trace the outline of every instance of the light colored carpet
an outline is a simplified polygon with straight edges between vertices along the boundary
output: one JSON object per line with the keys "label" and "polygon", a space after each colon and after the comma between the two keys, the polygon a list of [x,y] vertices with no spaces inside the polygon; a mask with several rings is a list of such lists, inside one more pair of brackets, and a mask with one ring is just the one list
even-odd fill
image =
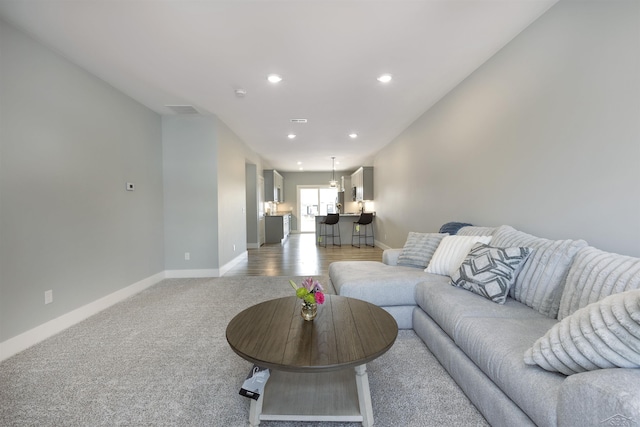
{"label": "light colored carpet", "polygon": [[[138,426],[248,426],[249,400],[237,393],[252,365],[232,352],[225,338],[226,325],[241,310],[259,302],[294,294],[286,277],[225,277],[206,279],[176,279],[166,280],[1,363],[0,368],[0,426],[90,426],[113,425]],[[487,426],[486,422],[413,331],[400,331],[397,341],[389,351],[368,365],[375,424],[379,426]],[[274,427],[305,426],[356,426],[356,423],[292,423],[263,421],[261,425]],[[322,283],[327,284],[327,277],[320,277]]]}

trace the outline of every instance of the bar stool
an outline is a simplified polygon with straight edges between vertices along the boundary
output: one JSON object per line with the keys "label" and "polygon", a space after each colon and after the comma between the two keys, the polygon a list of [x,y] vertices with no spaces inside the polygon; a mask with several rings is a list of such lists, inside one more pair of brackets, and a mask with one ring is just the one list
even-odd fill
{"label": "bar stool", "polygon": [[[332,245],[337,246],[341,246],[340,228],[338,224],[340,217],[338,213],[332,214],[327,214],[324,220],[320,222],[320,233],[319,235],[320,245],[326,247],[327,245],[327,238],[330,237],[332,238]],[[327,226],[331,226],[331,234],[327,234]],[[337,236],[339,243],[336,245],[335,242]],[[335,229],[337,225],[337,235]],[[321,244],[324,240],[324,245]]]}
{"label": "bar stool", "polygon": [[[375,246],[375,242],[373,224],[372,225],[373,217],[373,213],[361,213],[359,219],[353,223],[352,236],[352,246],[360,248],[362,239],[364,239],[366,246]],[[372,244],[368,245],[367,240],[369,237],[372,238]],[[372,230],[370,235],[366,232],[369,227]],[[361,228],[364,227],[364,237],[361,233]],[[354,240],[357,236],[358,244],[354,244]]]}

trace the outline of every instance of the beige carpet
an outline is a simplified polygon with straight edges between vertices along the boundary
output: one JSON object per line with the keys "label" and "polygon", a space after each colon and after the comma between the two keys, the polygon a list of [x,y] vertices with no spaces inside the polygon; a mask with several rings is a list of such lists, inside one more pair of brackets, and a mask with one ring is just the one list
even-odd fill
{"label": "beige carpet", "polygon": [[[225,338],[225,327],[234,315],[253,304],[270,299],[293,295],[287,277],[231,277],[227,278],[166,280],[5,361],[0,364],[0,426],[108,426],[248,426],[249,400],[237,393],[251,365],[230,350]],[[486,422],[418,338],[412,331],[400,331],[397,341],[389,352],[367,365],[376,426],[487,426]],[[263,426],[357,426],[353,423],[291,423],[262,421]],[[327,278],[319,278],[324,285]]]}

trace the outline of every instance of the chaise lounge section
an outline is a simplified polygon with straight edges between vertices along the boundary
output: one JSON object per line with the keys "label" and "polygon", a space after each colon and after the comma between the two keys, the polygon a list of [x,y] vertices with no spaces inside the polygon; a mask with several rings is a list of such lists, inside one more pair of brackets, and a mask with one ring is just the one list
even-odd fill
{"label": "chaise lounge section", "polygon": [[[444,233],[410,233],[404,248],[384,251],[383,262],[356,261],[331,263],[329,270],[331,282],[339,294],[366,300],[384,308],[394,316],[400,328],[413,329],[487,420],[494,426],[565,426],[640,425],[640,281],[640,259],[601,251],[580,240],[550,240],[533,236],[505,225],[498,227],[461,227],[455,235]],[[451,242],[462,243],[460,250],[442,248]],[[434,273],[442,260],[449,261],[449,267]],[[479,242],[468,244],[483,235],[490,243]]]}

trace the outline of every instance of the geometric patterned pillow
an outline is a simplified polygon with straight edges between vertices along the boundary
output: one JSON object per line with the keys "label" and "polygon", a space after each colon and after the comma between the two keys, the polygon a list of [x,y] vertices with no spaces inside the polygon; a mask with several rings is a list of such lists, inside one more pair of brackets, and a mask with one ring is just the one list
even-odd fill
{"label": "geometric patterned pillow", "polygon": [[459,268],[452,276],[451,285],[463,288],[500,304],[504,304],[509,291],[524,263],[531,252],[531,249],[524,247],[498,248],[478,243],[471,250]]}

